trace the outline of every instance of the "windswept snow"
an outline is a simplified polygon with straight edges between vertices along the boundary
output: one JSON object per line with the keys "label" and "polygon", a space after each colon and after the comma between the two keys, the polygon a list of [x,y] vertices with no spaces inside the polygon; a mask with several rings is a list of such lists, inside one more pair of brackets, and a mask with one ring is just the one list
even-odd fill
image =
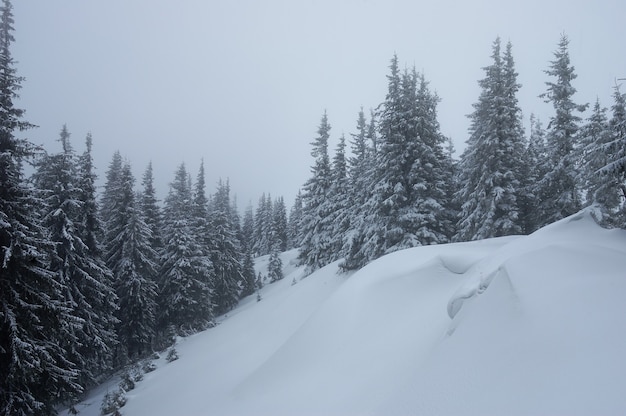
{"label": "windswept snow", "polygon": [[[294,266],[295,251],[284,253],[285,279],[262,288],[260,303],[252,295],[221,320],[217,327],[181,340],[176,347],[181,359],[168,364],[162,362],[127,394],[128,402],[121,412],[125,415],[343,415],[520,414],[626,414],[626,335],[623,320],[626,315],[626,231],[600,229],[585,211],[526,236],[416,248],[387,255],[352,275],[337,274],[337,262],[303,279],[303,270]],[[98,415],[103,390],[78,407],[82,415]]]}

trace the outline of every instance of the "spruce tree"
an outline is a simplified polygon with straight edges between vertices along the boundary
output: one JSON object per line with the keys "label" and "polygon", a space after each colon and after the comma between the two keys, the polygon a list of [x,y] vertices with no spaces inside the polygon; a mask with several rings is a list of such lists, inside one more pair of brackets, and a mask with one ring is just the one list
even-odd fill
{"label": "spruce tree", "polygon": [[288,238],[288,222],[286,208],[283,196],[277,198],[273,203],[272,208],[272,246],[277,243],[279,252],[283,252],[287,250]]}
{"label": "spruce tree", "polygon": [[303,197],[301,191],[299,191],[295,198],[294,203],[290,210],[288,221],[288,232],[289,240],[288,249],[296,248],[300,246],[302,239],[301,226],[301,222],[303,211]]}
{"label": "spruce tree", "polygon": [[540,96],[553,106],[555,114],[551,118],[546,135],[549,167],[545,175],[537,184],[535,192],[540,202],[536,214],[540,226],[546,225],[573,214],[580,210],[582,206],[580,195],[580,188],[577,182],[578,175],[575,148],[581,117],[575,113],[585,111],[586,105],[574,104],[573,97],[576,91],[571,82],[576,79],[575,68],[571,66],[568,48],[570,43],[566,35],[562,35],[558,48],[554,53],[554,59],[550,64],[550,68],[544,72],[550,76],[556,78],[554,82],[546,82],[547,91]]}
{"label": "spruce tree", "polygon": [[269,258],[268,269],[268,278],[270,281],[270,283],[273,283],[284,278],[284,275],[282,269],[282,261],[280,257],[280,252],[278,247],[278,243],[275,243]]}
{"label": "spruce tree", "polygon": [[439,131],[439,126],[436,120],[436,105],[438,98],[429,91],[426,81],[413,70],[399,73],[397,55],[391,61],[387,95],[378,113],[379,136],[377,140],[375,166],[372,177],[373,187],[371,196],[364,206],[366,213],[364,219],[363,242],[357,254],[351,248],[346,264],[352,267],[358,267],[386,253],[423,244],[433,244],[447,241],[446,211],[447,199],[444,174],[447,166],[443,145],[445,140]]}
{"label": "spruce tree", "polygon": [[142,178],[142,183],[143,189],[139,199],[141,211],[146,224],[150,230],[151,235],[150,244],[153,249],[158,255],[161,251],[163,246],[162,228],[162,215],[160,206],[159,206],[154,185],[152,162],[149,162]]}
{"label": "spruce tree", "polygon": [[621,93],[617,85],[613,95],[614,103],[611,108],[612,114],[609,124],[610,141],[599,146],[597,151],[607,155],[606,164],[594,174],[600,176],[596,197],[605,216],[604,222],[610,226],[616,226],[626,229],[626,94]]}
{"label": "spruce tree", "polygon": [[536,211],[540,202],[539,197],[536,193],[536,185],[545,175],[549,168],[545,140],[545,133],[541,121],[532,114],[530,115],[530,133],[525,153],[522,159],[523,161],[522,177],[526,178],[524,182],[519,206],[524,233],[529,234],[537,230],[541,226],[536,215]]}
{"label": "spruce tree", "polygon": [[329,205],[324,202],[328,199],[331,182],[331,167],[328,152],[328,143],[331,128],[326,112],[324,112],[318,130],[318,135],[313,142],[311,154],[314,159],[314,164],[311,169],[312,176],[308,179],[303,188],[303,212],[300,225],[302,234],[302,240],[298,258],[301,265],[305,264],[308,274],[328,264],[331,256],[331,226],[328,209]]}
{"label": "spruce tree", "polygon": [[210,284],[214,273],[213,265],[205,250],[194,231],[194,216],[192,212],[192,194],[185,165],[181,164],[175,174],[174,180],[170,185],[170,190],[165,200],[163,224],[165,240],[159,275],[158,322],[160,331],[167,336],[192,332],[204,329],[212,323],[213,313]]}
{"label": "spruce tree", "polygon": [[42,210],[42,223],[47,229],[55,248],[51,263],[50,270],[58,274],[60,280],[64,285],[64,294],[74,318],[80,325],[70,326],[71,336],[60,341],[69,359],[77,365],[79,372],[77,380],[83,387],[92,386],[104,372],[111,369],[112,348],[116,340],[114,330],[115,319],[113,315],[116,307],[110,272],[103,264],[99,254],[92,252],[85,242],[85,237],[94,238],[94,231],[82,235],[81,230],[87,231],[87,227],[80,227],[85,202],[91,200],[79,187],[77,161],[69,140],[69,133],[65,125],[61,129],[60,140],[63,149],[61,153],[43,156],[37,165],[37,170],[33,177],[35,185],[41,194],[45,204]]}
{"label": "spruce tree", "polygon": [[345,252],[345,260],[340,264],[341,269],[350,270],[358,268],[365,264],[365,259],[362,258],[361,253],[365,237],[366,219],[367,212],[365,208],[367,202],[371,196],[374,168],[374,142],[368,143],[368,136],[375,135],[375,128],[372,124],[368,126],[362,107],[357,117],[357,133],[352,134],[351,147],[352,156],[347,161],[348,186],[346,198],[349,205],[348,209],[350,214],[350,227],[343,237],[343,245]]}
{"label": "spruce tree", "polygon": [[500,38],[493,43],[492,65],[485,67],[486,77],[479,82],[481,93],[471,116],[470,137],[467,142],[467,147],[461,158],[460,175],[462,187],[457,195],[458,200],[462,201],[461,212],[456,239],[460,241],[474,240],[521,233],[523,229],[520,217],[519,201],[522,185],[520,181],[521,169],[521,158],[524,152],[524,142],[521,124],[521,111],[517,103],[516,93],[520,87],[517,83],[509,45],[503,59],[500,49]]}
{"label": "spruce tree", "polygon": [[230,185],[220,181],[216,192],[212,199],[212,205],[210,211],[211,222],[210,226],[212,243],[210,250],[210,256],[214,270],[211,286],[216,315],[228,312],[238,303],[240,287],[243,279],[241,261],[243,257],[240,243],[236,235],[232,220],[230,198]]}
{"label": "spruce tree", "polygon": [[33,126],[23,119],[24,110],[13,106],[23,79],[16,74],[10,48],[13,41],[13,25],[12,6],[9,0],[3,0],[0,10],[0,292],[0,396],[0,415],[7,416],[46,415],[55,414],[54,404],[61,398],[80,393],[81,387],[75,381],[78,374],[75,364],[68,361],[60,343],[62,339],[71,338],[67,328],[77,326],[63,293],[64,286],[58,274],[49,270],[50,260],[54,248],[35,214],[40,211],[41,202],[24,183],[21,167],[24,160],[33,154],[34,147],[30,142],[17,138],[16,134]]}
{"label": "spruce tree", "polygon": [[137,202],[139,196],[134,193],[134,179],[130,165],[127,161],[123,166],[118,178],[118,186],[115,190],[114,213],[107,224],[110,236],[106,248],[107,263],[113,272],[115,289],[119,302],[117,333],[120,345],[116,359],[119,364],[125,364],[128,359],[132,360],[143,356],[151,351],[155,333],[156,297],[157,293],[156,280],[156,265],[154,261],[157,256],[150,244],[151,232],[144,220]]}
{"label": "spruce tree", "polygon": [[[577,153],[576,159],[580,165],[578,181],[584,193],[584,201],[585,205],[590,205],[603,199],[607,194],[602,191],[598,192],[602,185],[602,176],[595,173],[607,164],[608,159],[608,155],[603,149],[607,143],[611,142],[611,137],[607,115],[607,109],[601,106],[599,100],[596,100],[591,113],[586,122],[581,128],[579,132],[579,147],[575,150]],[[611,196],[616,196],[614,192]],[[609,205],[604,202],[604,206]]]}

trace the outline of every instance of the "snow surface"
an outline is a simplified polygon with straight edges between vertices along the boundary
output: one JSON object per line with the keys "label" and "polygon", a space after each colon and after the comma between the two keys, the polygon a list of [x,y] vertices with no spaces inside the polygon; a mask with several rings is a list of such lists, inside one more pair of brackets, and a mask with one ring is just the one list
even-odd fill
{"label": "snow surface", "polygon": [[[123,415],[373,415],[523,415],[528,414],[607,415],[626,414],[626,302],[626,231],[600,229],[586,210],[524,237],[511,237],[410,249],[385,256],[352,275],[338,274],[337,262],[303,279],[303,270],[295,266],[296,251],[282,253],[285,279],[262,288],[260,303],[255,295],[243,300],[237,308],[220,319],[217,327],[178,341],[179,360],[169,363],[159,359],[157,370],[147,374],[127,396],[128,402],[121,410]],[[98,415],[103,394],[116,386],[112,383],[99,388],[79,407],[82,415]],[[258,271],[266,266],[267,257],[257,261]]]}

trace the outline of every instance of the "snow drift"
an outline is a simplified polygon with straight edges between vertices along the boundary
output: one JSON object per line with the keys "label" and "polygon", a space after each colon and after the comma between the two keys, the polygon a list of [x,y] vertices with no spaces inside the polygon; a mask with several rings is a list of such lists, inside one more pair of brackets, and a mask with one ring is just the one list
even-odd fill
{"label": "snow drift", "polygon": [[[626,414],[626,359],[626,333],[623,319],[626,315],[626,231],[600,229],[585,211],[526,236],[415,248],[385,256],[350,276],[338,274],[336,262],[302,280],[302,270],[294,266],[295,251],[283,253],[286,279],[263,288],[260,303],[253,295],[222,319],[219,326],[180,341],[177,349],[181,358],[148,374],[128,395],[123,415],[420,415],[443,414]],[[98,415],[104,386],[78,408],[83,415]]]}

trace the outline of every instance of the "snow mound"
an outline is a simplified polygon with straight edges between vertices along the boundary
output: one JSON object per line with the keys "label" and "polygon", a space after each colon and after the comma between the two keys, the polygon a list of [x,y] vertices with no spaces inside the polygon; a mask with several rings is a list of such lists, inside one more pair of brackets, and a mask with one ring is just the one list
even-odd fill
{"label": "snow mound", "polygon": [[[282,255],[287,271],[285,279],[262,288],[260,303],[255,296],[246,299],[215,328],[182,340],[176,347],[181,359],[161,366],[129,394],[123,415],[353,415],[496,414],[626,414],[626,397],[622,391],[626,381],[626,335],[622,321],[626,311],[623,295],[626,291],[626,232],[597,227],[587,210],[524,237],[510,237],[410,249],[385,256],[352,275],[339,275],[337,262],[303,279],[303,270],[295,266],[296,250]],[[83,415],[97,415],[86,406]]]}

